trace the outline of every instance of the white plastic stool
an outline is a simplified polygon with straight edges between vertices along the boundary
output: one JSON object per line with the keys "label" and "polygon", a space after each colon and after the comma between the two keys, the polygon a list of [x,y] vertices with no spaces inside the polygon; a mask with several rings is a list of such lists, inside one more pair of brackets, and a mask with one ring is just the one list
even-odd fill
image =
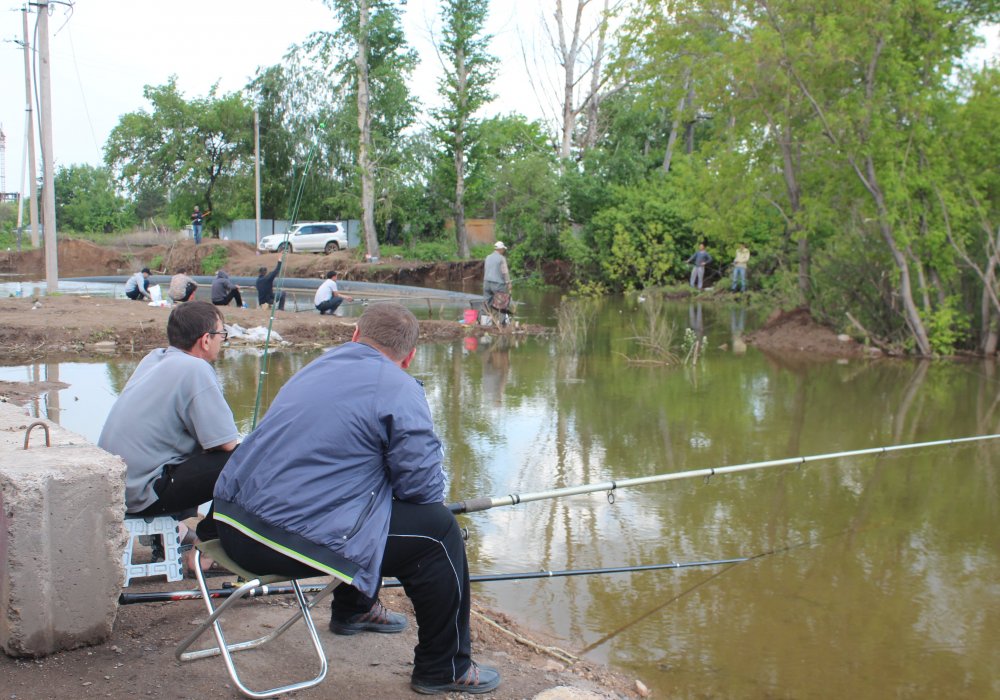
{"label": "white plastic stool", "polygon": [[[179,521],[171,515],[148,517],[125,515],[124,524],[129,536],[122,558],[124,569],[124,586],[128,586],[132,578],[155,576],[166,576],[167,581],[181,581],[184,576],[180,550]],[[132,562],[133,550],[136,541],[139,536],[162,536],[165,556],[164,561],[139,564]]]}

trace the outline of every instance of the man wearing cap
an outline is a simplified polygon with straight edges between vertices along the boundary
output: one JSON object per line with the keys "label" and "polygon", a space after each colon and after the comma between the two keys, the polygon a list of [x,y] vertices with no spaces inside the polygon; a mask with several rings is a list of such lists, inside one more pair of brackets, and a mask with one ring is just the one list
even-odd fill
{"label": "man wearing cap", "polygon": [[141,271],[136,273],[128,279],[125,285],[125,293],[128,298],[134,300],[140,300],[147,299],[152,302],[152,297],[149,292],[149,285],[150,269],[144,266]]}
{"label": "man wearing cap", "polygon": [[502,241],[497,241],[494,246],[494,251],[485,258],[484,269],[484,294],[488,306],[492,306],[493,299],[495,292],[510,292],[510,277],[507,262],[505,258],[506,246]]}

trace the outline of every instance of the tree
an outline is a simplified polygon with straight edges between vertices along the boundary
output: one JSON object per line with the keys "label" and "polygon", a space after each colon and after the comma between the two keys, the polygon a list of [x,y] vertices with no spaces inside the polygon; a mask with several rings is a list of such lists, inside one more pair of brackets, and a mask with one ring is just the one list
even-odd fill
{"label": "tree", "polygon": [[489,53],[487,48],[491,37],[483,33],[490,0],[445,0],[441,11],[445,29],[438,45],[445,73],[439,81],[439,91],[447,105],[436,112],[439,138],[452,157],[455,179],[453,209],[458,256],[465,258],[470,255],[465,223],[465,200],[466,156],[476,137],[476,126],[472,117],[479,109],[494,98],[489,88],[496,74],[496,58]]}
{"label": "tree", "polygon": [[338,14],[342,29],[338,34],[316,33],[311,37],[310,46],[325,62],[339,55],[340,61],[332,66],[341,77],[340,84],[352,103],[342,102],[338,109],[343,116],[353,113],[357,126],[356,166],[360,180],[360,210],[367,250],[373,256],[380,254],[375,224],[380,169],[392,168],[398,164],[398,139],[402,131],[414,121],[415,108],[409,97],[407,80],[416,63],[416,55],[406,44],[401,26],[399,5],[391,0],[323,0]]}
{"label": "tree", "polygon": [[125,228],[134,222],[134,217],[127,201],[116,193],[110,173],[107,168],[84,165],[74,165],[60,168],[55,175],[55,201],[57,221],[64,230],[85,233],[107,233]]}
{"label": "tree", "polygon": [[215,211],[214,220],[224,219],[240,207],[241,195],[238,188],[228,187],[224,199],[213,203],[213,194],[220,183],[249,177],[253,146],[252,109],[239,92],[216,98],[214,87],[207,97],[187,101],[177,89],[176,78],[172,77],[165,86],[145,86],[144,95],[152,106],[152,112],[140,111],[124,115],[111,133],[105,147],[105,161],[111,170],[118,185],[138,201],[166,201],[177,222],[184,221],[194,203]]}

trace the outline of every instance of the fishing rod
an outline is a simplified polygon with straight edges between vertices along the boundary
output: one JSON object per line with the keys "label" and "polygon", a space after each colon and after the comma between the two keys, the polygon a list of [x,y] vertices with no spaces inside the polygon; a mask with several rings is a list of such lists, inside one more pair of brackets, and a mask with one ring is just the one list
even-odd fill
{"label": "fishing rod", "polygon": [[[256,427],[260,408],[264,379],[268,373],[269,351],[274,319],[280,296],[284,294],[282,283],[286,276],[286,263],[288,252],[290,246],[286,237],[285,243],[282,247],[280,262],[281,268],[275,286],[278,290],[273,303],[271,305],[258,378],[255,402],[250,427],[251,431]],[[297,221],[299,208],[307,177],[316,153],[317,144],[315,136],[306,160],[305,166],[301,174],[298,188],[291,206],[290,218],[292,226]],[[325,123],[320,123],[318,128],[325,128]]]}
{"label": "fishing rod", "polygon": [[940,446],[947,446],[998,439],[1000,433],[943,440],[871,448],[849,451],[788,458],[654,475],[621,480],[607,481],[595,484],[586,484],[537,492],[494,497],[481,497],[449,504],[448,508],[454,513],[469,513],[482,511],[501,506],[510,506],[528,502],[604,491],[608,493],[609,501],[614,502],[614,492],[620,488],[699,477],[709,478],[716,475],[729,474],[783,466],[800,465],[812,462],[868,455],[883,455],[892,452]]}
{"label": "fishing rod", "polygon": [[[667,563],[644,565],[565,570],[496,574],[470,575],[470,582],[474,583],[515,581],[536,579],[653,571],[668,569],[682,569],[713,566],[728,566],[748,561],[753,557],[738,557],[725,559]],[[134,593],[121,593],[118,601],[120,605],[155,602],[169,602],[202,599],[200,590],[183,590],[177,591]],[[249,597],[292,594],[294,589],[290,586],[277,586],[266,585],[250,589]],[[222,589],[209,589],[209,597],[214,598],[226,598],[239,587],[227,582]],[[322,584],[309,584],[300,586],[304,592],[318,592],[326,587]],[[390,580],[382,585],[386,588],[400,587],[402,584],[395,580]]]}

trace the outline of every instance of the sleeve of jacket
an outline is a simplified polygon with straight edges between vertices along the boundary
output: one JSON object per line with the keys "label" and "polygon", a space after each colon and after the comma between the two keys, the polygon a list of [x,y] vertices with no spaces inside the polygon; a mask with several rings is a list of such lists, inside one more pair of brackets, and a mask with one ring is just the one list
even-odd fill
{"label": "sleeve of jacket", "polygon": [[387,437],[385,461],[388,469],[394,497],[398,500],[420,504],[439,503],[444,501],[445,479],[442,466],[443,452],[441,442],[434,430],[429,408],[422,386],[415,380],[410,379],[400,393],[387,403],[381,417]]}

